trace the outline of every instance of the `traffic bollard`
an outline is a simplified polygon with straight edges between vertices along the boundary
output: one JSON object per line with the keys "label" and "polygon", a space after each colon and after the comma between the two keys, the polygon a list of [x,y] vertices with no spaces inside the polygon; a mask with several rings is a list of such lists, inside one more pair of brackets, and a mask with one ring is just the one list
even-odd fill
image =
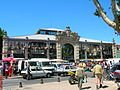
{"label": "traffic bollard", "polygon": [[22,84],[22,82],[20,82],[19,85],[20,88],[23,87]]}
{"label": "traffic bollard", "polygon": [[58,82],[60,82],[60,77],[58,75]]}
{"label": "traffic bollard", "polygon": [[43,84],[43,78],[41,78],[41,82],[39,83]]}

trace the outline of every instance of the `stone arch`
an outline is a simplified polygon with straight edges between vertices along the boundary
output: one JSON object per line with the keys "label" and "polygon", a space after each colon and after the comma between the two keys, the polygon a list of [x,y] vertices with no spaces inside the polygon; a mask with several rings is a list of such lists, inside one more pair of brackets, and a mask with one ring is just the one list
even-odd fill
{"label": "stone arch", "polygon": [[62,45],[62,59],[67,60],[74,60],[74,46],[73,45],[69,43],[66,43]]}

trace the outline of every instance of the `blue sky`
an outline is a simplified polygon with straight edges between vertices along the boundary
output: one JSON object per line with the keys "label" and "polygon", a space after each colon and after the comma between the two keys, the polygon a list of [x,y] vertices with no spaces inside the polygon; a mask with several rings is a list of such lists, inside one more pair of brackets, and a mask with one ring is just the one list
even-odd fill
{"label": "blue sky", "polygon": [[[116,43],[120,43],[120,36],[115,35],[114,30],[105,23],[102,19],[95,16],[93,14],[95,10],[95,7],[92,1],[86,0],[1,0],[0,11],[0,27],[8,32],[8,37],[17,36],[30,35],[35,34],[36,31],[41,28],[52,28],[65,29],[66,26],[70,26],[72,31],[74,32],[78,32],[78,33],[82,38],[86,38],[90,39],[99,40],[105,41],[112,42],[112,38],[115,38]],[[109,3],[110,0],[105,0],[102,5],[106,7]],[[104,4],[107,3],[107,5]],[[102,1],[104,0],[99,0]],[[108,8],[107,6],[107,8],[106,11]]]}

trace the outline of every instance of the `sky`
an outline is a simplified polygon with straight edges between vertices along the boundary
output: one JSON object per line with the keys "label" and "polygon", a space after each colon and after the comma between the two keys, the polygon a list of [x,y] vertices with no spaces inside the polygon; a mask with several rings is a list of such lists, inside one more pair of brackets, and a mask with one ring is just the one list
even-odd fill
{"label": "sky", "polygon": [[[81,38],[85,38],[90,39],[103,41],[112,42],[113,37],[118,45],[119,43],[120,45],[120,36],[117,36],[115,33],[114,29],[110,27],[99,17],[99,18],[93,14],[96,9],[92,1],[88,0],[1,0],[0,11],[0,27],[5,30],[6,30],[9,37],[18,36],[31,35],[35,34],[38,29],[45,28],[54,28],[66,30],[66,26],[70,26],[71,30],[74,32],[78,32],[78,33]],[[101,3],[106,9],[104,10],[111,10],[107,8],[109,8],[110,0],[103,0],[99,0],[103,2]],[[112,16],[107,13],[110,18],[112,18]]]}

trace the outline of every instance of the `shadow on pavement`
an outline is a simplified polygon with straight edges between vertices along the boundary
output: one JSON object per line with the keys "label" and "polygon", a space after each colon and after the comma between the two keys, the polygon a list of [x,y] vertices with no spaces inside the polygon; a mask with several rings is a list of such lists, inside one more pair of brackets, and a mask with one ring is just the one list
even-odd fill
{"label": "shadow on pavement", "polygon": [[119,90],[120,90],[120,88],[116,89]]}
{"label": "shadow on pavement", "polygon": [[109,88],[107,87],[109,86],[106,85],[102,86],[102,88]]}
{"label": "shadow on pavement", "polygon": [[88,87],[81,88],[84,89],[90,89],[91,87],[92,86],[88,86]]}

